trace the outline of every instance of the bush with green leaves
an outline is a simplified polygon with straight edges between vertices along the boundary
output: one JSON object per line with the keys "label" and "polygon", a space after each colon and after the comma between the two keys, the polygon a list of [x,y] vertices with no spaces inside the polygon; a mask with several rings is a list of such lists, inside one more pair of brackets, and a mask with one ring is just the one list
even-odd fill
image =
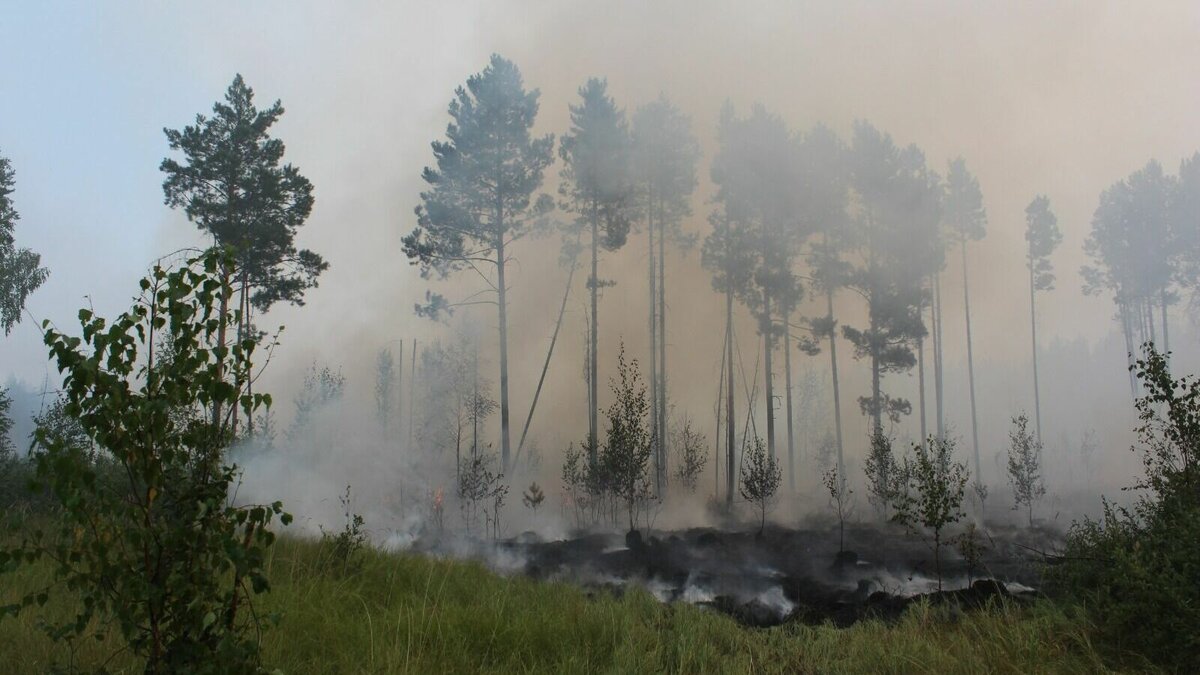
{"label": "bush with green leaves", "polygon": [[1135,402],[1141,423],[1137,430],[1145,474],[1132,488],[1141,494],[1129,508],[1105,501],[1103,516],[1098,520],[1086,519],[1071,526],[1061,565],[1054,568],[1055,587],[1085,601],[1102,633],[1123,650],[1136,650],[1159,664],[1181,672],[1194,672],[1200,665],[1200,523],[1200,379],[1193,375],[1173,379],[1166,356],[1148,348],[1145,356],[1132,366],[1146,393]]}
{"label": "bush with green leaves", "polygon": [[745,454],[739,489],[743,498],[754,504],[759,513],[760,520],[759,536],[764,532],[766,515],[774,501],[781,483],[782,471],[776,459],[768,452],[764,440],[755,435],[751,449]]}
{"label": "bush with green leaves", "polygon": [[[225,280],[233,261],[224,254],[212,251],[171,271],[158,266],[141,283],[141,294],[131,309],[110,322],[85,309],[79,312],[82,336],[64,335],[46,321],[43,338],[63,378],[63,414],[77,422],[91,445],[120,467],[121,482],[101,481],[87,449],[44,424],[36,430],[36,479],[60,507],[43,525],[26,532],[16,547],[0,552],[0,571],[47,560],[53,567],[55,581],[3,609],[12,614],[46,602],[53,593],[77,602],[73,618],[45,626],[52,639],[70,643],[102,637],[104,630],[115,627],[124,640],[113,651],[128,650],[144,662],[146,673],[248,673],[261,671],[257,639],[263,620],[253,609],[254,596],[269,589],[263,559],[274,538],[271,521],[291,522],[281,504],[232,506],[230,491],[238,470],[224,463],[224,453],[231,440],[234,409],[248,416],[271,401],[268,395],[246,393],[258,338],[251,335],[233,345],[220,345],[227,327],[241,319],[235,311],[222,311],[234,289]],[[162,344],[173,345],[169,358],[157,358]]]}
{"label": "bush with green leaves", "polygon": [[344,523],[342,529],[337,531],[328,531],[321,527],[321,541],[328,554],[324,561],[325,567],[345,573],[356,567],[358,554],[368,545],[368,536],[364,528],[365,522],[363,516],[353,511],[352,506],[351,486],[347,485],[345,493],[338,498],[344,514]]}
{"label": "bush with green leaves", "polygon": [[1009,482],[1014,494],[1014,510],[1026,506],[1029,526],[1033,524],[1032,512],[1034,504],[1045,495],[1046,491],[1041,474],[1041,458],[1043,447],[1041,441],[1028,429],[1028,417],[1023,413],[1012,419],[1013,427],[1010,433],[1010,446],[1008,450],[1008,463],[1007,467]]}
{"label": "bush with green leaves", "polygon": [[942,591],[942,578],[940,554],[945,542],[945,530],[966,515],[961,509],[969,473],[963,463],[953,461],[954,442],[948,438],[931,436],[924,445],[915,445],[912,458],[905,458],[903,474],[907,479],[908,489],[897,495],[893,504],[895,511],[893,519],[905,525],[909,530],[925,539],[934,553],[935,571],[938,581],[938,589]]}

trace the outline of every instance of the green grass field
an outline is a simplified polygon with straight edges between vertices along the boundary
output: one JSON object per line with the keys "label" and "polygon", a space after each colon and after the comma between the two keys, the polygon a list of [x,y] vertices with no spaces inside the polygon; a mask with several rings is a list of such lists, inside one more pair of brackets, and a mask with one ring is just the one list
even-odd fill
{"label": "green grass field", "polygon": [[[275,546],[269,563],[272,591],[258,600],[257,611],[282,615],[281,624],[264,632],[262,641],[265,663],[286,673],[936,673],[1113,673],[1099,654],[1082,613],[1044,602],[1029,608],[997,605],[988,611],[965,613],[918,604],[895,625],[866,621],[846,630],[793,624],[765,630],[744,628],[724,616],[698,607],[661,604],[645,592],[631,591],[618,598],[606,593],[592,594],[571,586],[496,576],[477,564],[371,551],[363,552],[356,570],[330,573],[319,543],[284,537]],[[113,642],[82,645],[75,651],[51,643],[38,629],[39,613],[31,611],[16,619],[0,620],[0,673],[43,673],[55,662],[93,670],[113,653]],[[0,605],[50,579],[47,567],[30,567],[0,578]],[[110,671],[129,673],[141,670],[125,655],[119,654],[107,661]],[[69,598],[57,597],[39,612],[69,612]]]}

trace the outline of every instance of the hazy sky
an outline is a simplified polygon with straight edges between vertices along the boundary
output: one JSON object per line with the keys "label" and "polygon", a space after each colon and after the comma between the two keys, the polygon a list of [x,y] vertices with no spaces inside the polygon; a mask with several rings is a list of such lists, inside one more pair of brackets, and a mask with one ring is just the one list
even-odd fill
{"label": "hazy sky", "polygon": [[[1173,173],[1181,157],[1200,148],[1200,2],[1003,2],[547,2],[397,2],[13,3],[0,14],[0,150],[17,169],[18,242],[41,253],[52,277],[27,303],[32,316],[73,328],[75,310],[90,301],[103,315],[125,309],[137,279],[158,255],[201,241],[182,215],[163,206],[158,164],[167,152],[162,127],[179,128],[209,109],[239,71],[265,104],[279,97],[288,111],[273,132],[287,143],[287,156],[316,186],[316,207],[299,243],[323,254],[332,265],[304,308],[273,311],[262,323],[288,325],[275,376],[294,383],[296,370],[314,359],[360,367],[380,345],[401,337],[428,340],[446,329],[412,317],[411,307],[427,287],[403,258],[399,238],[412,228],[421,167],[431,161],[428,143],[443,133],[451,91],[498,51],[521,66],[528,85],[542,89],[540,131],[561,134],[577,88],[588,75],[607,76],[619,104],[631,109],[664,92],[690,114],[706,155],[690,230],[705,233],[707,173],[718,108],[727,97],[742,111],[759,101],[800,130],[822,121],[845,135],[856,118],[867,119],[903,144],[917,143],[937,170],[960,153],[980,179],[990,219],[988,237],[971,252],[978,355],[983,363],[1026,367],[1028,301],[1023,266],[1023,208],[1037,192],[1048,194],[1066,237],[1056,259],[1060,289],[1042,300],[1044,339],[1101,341],[1113,329],[1111,301],[1079,294],[1080,249],[1100,190],[1156,157]],[[714,396],[721,304],[693,256],[672,258],[673,346],[682,401],[709,401]],[[553,260],[558,243],[549,240],[522,250],[513,276],[514,418],[521,417],[549,336],[563,277]],[[610,311],[601,349],[610,350],[619,335],[644,350],[644,243],[635,235],[631,248],[608,257],[605,274],[623,282],[607,292],[600,312]],[[38,386],[48,370],[35,322],[26,320],[0,348],[0,377],[10,374]],[[578,299],[564,333],[564,360],[550,381],[565,402],[583,398],[577,362],[582,330]],[[962,358],[958,309],[948,301],[947,360]],[[947,296],[957,298],[959,258],[950,256]]]}

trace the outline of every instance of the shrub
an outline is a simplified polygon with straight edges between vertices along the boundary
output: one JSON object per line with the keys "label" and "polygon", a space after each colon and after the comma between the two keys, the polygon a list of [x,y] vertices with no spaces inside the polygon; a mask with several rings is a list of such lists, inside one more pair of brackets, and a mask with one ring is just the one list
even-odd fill
{"label": "shrub", "polygon": [[948,439],[931,436],[924,445],[916,445],[913,460],[905,459],[903,474],[908,480],[908,489],[898,495],[894,504],[896,513],[894,519],[926,539],[933,551],[939,592],[942,588],[940,554],[945,529],[966,515],[960,510],[969,473],[962,463],[952,461],[954,442]]}
{"label": "shrub", "polygon": [[[104,634],[91,632],[99,626],[117,626],[127,649],[145,662],[145,673],[259,672],[257,633],[261,623],[251,604],[254,596],[268,588],[262,560],[274,537],[268,527],[275,515],[289,522],[280,505],[230,506],[230,488],[237,470],[222,463],[235,407],[248,415],[271,400],[267,395],[246,393],[257,336],[225,345],[226,329],[241,317],[229,309],[231,259],[213,251],[172,272],[157,267],[141,283],[142,296],[111,324],[81,309],[82,337],[68,336],[43,323],[45,342],[64,377],[63,414],[76,421],[90,443],[120,468],[120,482],[101,481],[87,449],[45,423],[36,430],[36,479],[60,506],[48,529],[29,531],[15,549],[0,552],[0,571],[44,559],[53,564],[55,584],[26,594],[18,604],[3,608],[9,614],[46,601],[64,585],[63,596],[80,598],[74,618],[45,626],[52,639],[72,643]],[[156,346],[171,344],[171,358],[157,360]]]}
{"label": "shrub", "polygon": [[764,532],[766,514],[773,502],[781,482],[781,470],[776,459],[769,454],[762,439],[755,436],[752,446],[744,458],[745,463],[741,474],[740,491],[742,497],[756,506],[760,513],[760,535]]}
{"label": "shrub", "polygon": [[1099,629],[1117,645],[1140,652],[1157,663],[1181,671],[1193,671],[1200,666],[1200,526],[1200,381],[1194,376],[1172,379],[1166,358],[1148,347],[1144,358],[1135,362],[1134,371],[1145,387],[1146,394],[1135,402],[1142,425],[1137,429],[1145,476],[1131,488],[1144,491],[1130,508],[1120,507],[1105,500],[1103,516],[1097,521],[1089,519],[1074,524],[1068,536],[1062,564],[1056,567],[1052,579],[1060,589],[1082,597],[1093,613]]}

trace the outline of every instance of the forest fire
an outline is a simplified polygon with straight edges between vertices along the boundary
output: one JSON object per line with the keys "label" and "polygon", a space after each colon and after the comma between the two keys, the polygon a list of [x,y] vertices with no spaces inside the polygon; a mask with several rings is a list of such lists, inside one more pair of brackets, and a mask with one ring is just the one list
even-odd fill
{"label": "forest fire", "polygon": [[[945,590],[938,591],[939,581],[927,547],[895,528],[860,525],[846,529],[846,543],[854,548],[839,551],[837,530],[768,528],[761,534],[700,528],[671,532],[656,532],[644,538],[639,534],[596,533],[555,541],[543,541],[532,532],[479,549],[478,555],[500,572],[524,574],[536,579],[563,581],[601,592],[623,593],[630,587],[642,588],[661,601],[695,604],[728,614],[744,624],[762,628],[792,621],[816,624],[828,621],[843,627],[869,617],[895,619],[913,601],[924,597],[935,603],[953,599],[964,607],[978,607],[997,594],[1020,601],[1033,599],[1042,581],[1041,556],[1032,552],[1059,543],[1062,534],[1049,531],[1034,532],[1004,528],[992,533],[984,559],[972,563],[959,555],[941,565]],[[436,554],[457,546],[441,540],[418,542],[417,549]]]}

